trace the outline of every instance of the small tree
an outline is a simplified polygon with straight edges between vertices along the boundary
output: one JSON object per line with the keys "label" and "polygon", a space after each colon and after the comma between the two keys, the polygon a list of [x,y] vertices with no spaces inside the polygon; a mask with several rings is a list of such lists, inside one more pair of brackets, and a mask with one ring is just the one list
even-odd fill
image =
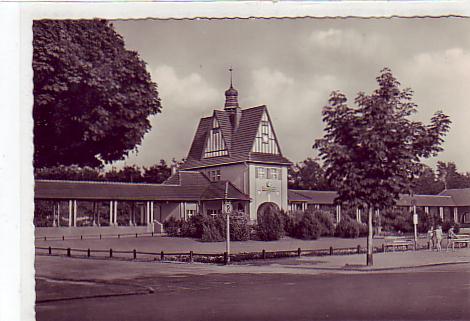
{"label": "small tree", "polygon": [[318,150],[324,162],[327,180],[338,192],[337,203],[351,203],[368,207],[368,227],[367,264],[372,266],[372,217],[375,210],[393,206],[401,193],[410,193],[414,176],[420,171],[420,159],[435,155],[442,150],[440,146],[444,135],[449,129],[450,123],[449,117],[439,111],[434,114],[429,125],[410,120],[409,117],[416,112],[417,105],[412,102],[412,89],[400,89],[400,84],[394,77],[389,69],[385,68],[377,78],[378,88],[370,96],[360,91],[355,100],[357,108],[348,107],[346,95],[336,91],[331,94],[328,105],[323,108],[323,120],[326,124],[324,137],[315,141],[313,147]]}

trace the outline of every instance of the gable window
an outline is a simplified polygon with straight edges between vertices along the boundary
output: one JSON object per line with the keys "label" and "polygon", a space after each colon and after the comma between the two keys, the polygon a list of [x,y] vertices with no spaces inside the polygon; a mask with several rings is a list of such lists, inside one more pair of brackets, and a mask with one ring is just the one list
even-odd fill
{"label": "gable window", "polygon": [[228,151],[226,147],[225,142],[223,138],[221,129],[219,123],[215,117],[213,117],[212,128],[209,133],[206,143],[204,151],[204,158],[208,158],[213,157],[228,155]]}
{"label": "gable window", "polygon": [[211,170],[209,173],[209,177],[211,181],[220,181],[221,179],[221,171],[219,170]]}
{"label": "gable window", "polygon": [[266,112],[265,112],[262,117],[256,136],[252,149],[252,153],[253,152],[272,154],[279,154],[279,150],[277,142],[270,122]]}

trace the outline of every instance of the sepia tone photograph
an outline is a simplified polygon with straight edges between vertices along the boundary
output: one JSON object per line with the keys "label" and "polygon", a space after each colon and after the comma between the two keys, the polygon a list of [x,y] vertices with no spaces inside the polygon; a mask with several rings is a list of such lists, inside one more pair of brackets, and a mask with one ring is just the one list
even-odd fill
{"label": "sepia tone photograph", "polygon": [[350,18],[150,19],[37,19],[32,22],[34,215],[35,316],[37,321],[136,320],[469,320],[470,311],[470,149],[468,144],[470,116],[466,95],[470,89],[470,19],[459,17],[421,18]]}

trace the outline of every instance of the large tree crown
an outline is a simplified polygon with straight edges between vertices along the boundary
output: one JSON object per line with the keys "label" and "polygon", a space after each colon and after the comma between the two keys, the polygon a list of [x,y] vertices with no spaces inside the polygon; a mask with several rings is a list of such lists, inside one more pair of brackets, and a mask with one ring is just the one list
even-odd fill
{"label": "large tree crown", "polygon": [[410,119],[410,115],[416,114],[417,106],[412,100],[413,91],[409,88],[401,89],[400,84],[394,77],[389,69],[385,67],[377,78],[378,88],[368,95],[360,91],[354,101],[357,107],[350,107],[345,95],[337,91],[332,92],[328,104],[322,111],[323,119],[326,125],[324,137],[316,140],[313,147],[318,150],[325,166],[327,179],[338,191],[340,201],[363,203],[377,207],[391,206],[401,193],[410,192],[413,178],[419,171],[421,159],[436,155],[440,151],[444,136],[450,127],[450,118],[440,111],[436,112],[428,125]]}

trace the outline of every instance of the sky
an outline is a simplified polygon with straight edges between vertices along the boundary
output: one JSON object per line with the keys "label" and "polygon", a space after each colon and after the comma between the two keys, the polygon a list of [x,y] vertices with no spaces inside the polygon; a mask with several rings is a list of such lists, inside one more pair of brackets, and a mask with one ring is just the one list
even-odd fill
{"label": "sky", "polygon": [[470,91],[470,19],[459,18],[325,19],[302,19],[196,20],[130,20],[113,22],[117,32],[123,36],[127,49],[135,50],[146,63],[153,81],[157,83],[163,108],[161,113],[151,117],[152,130],[146,134],[137,153],[130,154],[125,161],[112,164],[116,166],[129,165],[150,166],[162,159],[169,161],[186,157],[200,118],[210,116],[213,109],[223,109],[225,99],[224,92],[229,87],[230,77],[228,70],[232,65],[234,87],[239,91],[239,103],[242,108],[267,105],[284,156],[295,162],[318,156],[312,148],[313,141],[324,134],[321,112],[333,90],[338,90],[346,94],[351,105],[359,90],[369,93],[377,87],[375,79],[383,67],[389,67],[402,86],[412,88],[418,109],[415,119],[428,123],[434,112],[440,109],[452,119],[452,125],[443,145],[444,152],[424,162],[433,167],[437,161],[455,162],[459,171],[470,171],[470,108],[467,95]]}

